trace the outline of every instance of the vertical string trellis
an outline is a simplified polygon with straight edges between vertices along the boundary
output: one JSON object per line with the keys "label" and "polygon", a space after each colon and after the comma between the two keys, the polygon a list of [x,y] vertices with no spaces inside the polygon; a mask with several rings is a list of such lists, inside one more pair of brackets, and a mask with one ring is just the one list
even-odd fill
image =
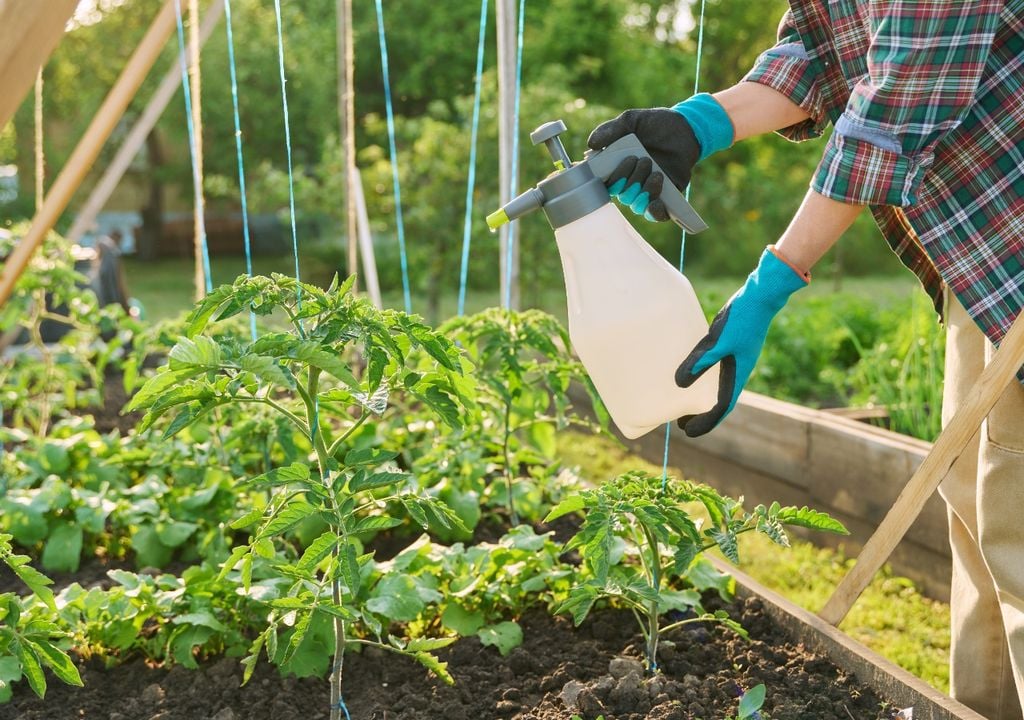
{"label": "vertical string trellis", "polygon": [[475,184],[477,145],[481,98],[482,76],[487,24],[488,0],[482,0],[481,5],[477,55],[475,74],[475,89],[471,131],[471,142],[466,197],[466,203],[460,273],[460,280],[457,310],[457,315],[462,316],[465,311],[466,288],[468,276],[469,258],[471,239],[473,196]]}
{"label": "vertical string trellis", "polygon": [[[695,67],[694,94],[698,94],[699,88],[701,60],[703,51],[705,11],[706,0],[701,0],[700,12],[698,26],[698,37]],[[667,483],[671,422],[667,422],[665,428],[662,483],[663,491]],[[686,231],[684,228],[681,233],[679,262],[678,267],[679,271],[683,272],[684,268],[686,237]],[[685,198],[689,201],[692,184],[692,179],[685,192]]]}
{"label": "vertical string trellis", "polygon": [[[284,125],[287,165],[290,216],[290,227],[292,239],[294,260],[294,272],[297,283],[301,280],[298,251],[294,186],[294,175],[293,168],[289,110],[287,98],[283,32],[280,0],[274,0],[276,28],[277,32],[278,58]],[[297,285],[297,296],[301,304],[301,285]]]}
{"label": "vertical string trellis", "polygon": [[[234,50],[231,7],[231,0],[224,0],[227,42],[230,76],[230,86],[232,99],[235,137],[243,229],[243,235],[247,275],[251,278],[253,274],[251,247],[243,155],[243,144],[239,108],[237,81],[237,74]],[[256,341],[257,333],[255,312],[250,308],[250,330],[252,341]]]}
{"label": "vertical string trellis", "polygon": [[411,313],[411,299],[407,258],[402,210],[394,116],[392,98],[390,86],[388,57],[382,5],[381,0],[376,0],[376,9],[379,41],[385,98],[390,157],[392,170],[397,232],[399,244],[405,312]]}
{"label": "vertical string trellis", "polygon": [[[195,201],[201,208],[202,180],[199,171],[197,155],[195,131],[193,120],[193,108],[187,64],[183,21],[180,0],[175,0],[175,8],[182,77],[182,84],[186,110],[187,127],[194,188]],[[212,280],[206,232],[204,227],[199,234],[206,293],[212,292]]]}

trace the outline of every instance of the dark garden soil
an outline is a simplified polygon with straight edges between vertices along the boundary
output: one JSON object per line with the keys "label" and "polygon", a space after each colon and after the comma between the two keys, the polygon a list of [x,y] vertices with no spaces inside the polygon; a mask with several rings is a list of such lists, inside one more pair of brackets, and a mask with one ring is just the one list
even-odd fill
{"label": "dark garden soil", "polygon": [[[740,692],[763,682],[769,689],[763,711],[774,720],[889,720],[896,711],[884,709],[883,699],[821,658],[808,653],[762,613],[759,599],[746,599],[728,607],[756,639],[746,641],[721,628],[695,628],[672,633],[662,649],[662,675],[646,680],[640,673],[639,635],[632,617],[625,612],[599,611],[576,630],[568,619],[535,612],[522,619],[526,642],[506,657],[470,638],[440,652],[457,681],[453,687],[445,686],[411,661],[378,650],[345,656],[345,697],[352,720],[568,720],[575,712],[588,720],[604,715],[605,720],[721,720],[735,713]],[[12,703],[0,707],[0,720],[311,720],[328,717],[328,688],[326,680],[281,678],[273,667],[262,663],[247,686],[239,687],[242,672],[237,659],[224,658],[206,662],[200,670],[152,668],[138,660],[106,671],[96,663],[81,663],[85,689],[70,688],[53,681],[43,702],[19,684]]]}

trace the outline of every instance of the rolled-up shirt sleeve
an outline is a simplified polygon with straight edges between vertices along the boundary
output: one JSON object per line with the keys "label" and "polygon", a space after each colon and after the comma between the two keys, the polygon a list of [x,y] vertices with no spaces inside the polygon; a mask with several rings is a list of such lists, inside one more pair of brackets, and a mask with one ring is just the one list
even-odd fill
{"label": "rolled-up shirt sleeve", "polygon": [[778,131],[784,137],[796,141],[819,137],[823,132],[828,120],[823,108],[815,72],[806,50],[794,25],[791,12],[787,11],[783,17],[779,27],[777,44],[759,56],[754,66],[742,80],[763,84],[781,93],[803,109],[811,118]]}
{"label": "rolled-up shirt sleeve", "polygon": [[908,206],[917,202],[920,185],[933,160],[935,146],[961,122],[974,101],[1004,4],[1003,0],[904,0],[900,2],[873,0],[868,4],[872,38],[867,57],[867,73],[854,84],[846,108],[837,121],[812,182],[812,189],[839,201],[858,204]]}

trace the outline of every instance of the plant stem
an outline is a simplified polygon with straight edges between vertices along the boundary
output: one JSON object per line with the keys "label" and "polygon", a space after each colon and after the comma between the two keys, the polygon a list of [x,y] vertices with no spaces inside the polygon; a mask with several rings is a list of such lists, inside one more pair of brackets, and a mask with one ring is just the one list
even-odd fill
{"label": "plant stem", "polygon": [[369,416],[369,413],[364,409],[361,415],[351,428],[341,435],[338,439],[333,442],[328,450],[328,457],[334,457],[344,442],[346,440],[351,436],[354,431],[360,427]]}
{"label": "plant stem", "polygon": [[[657,671],[657,663],[656,659],[659,639],[658,602],[655,598],[649,602],[647,613],[648,624],[647,643],[648,671],[653,674]],[[656,597],[660,595],[662,577],[660,551],[657,539],[645,523],[639,522],[647,540],[651,553],[650,567],[652,587],[654,588]]]}
{"label": "plant stem", "polygon": [[511,525],[514,527],[519,524],[517,513],[515,509],[513,495],[513,481],[511,467],[510,447],[511,429],[511,401],[505,402],[504,425],[504,437],[503,441],[504,471],[506,481],[507,499],[507,506],[509,513]]}
{"label": "plant stem", "polygon": [[[315,401],[318,390],[320,370],[310,366],[306,392],[303,396],[309,428],[310,437],[316,452],[321,481],[330,492],[331,486],[327,468],[329,455],[320,427],[319,410]],[[333,667],[330,680],[331,692],[330,720],[341,720],[341,693],[346,637],[343,618],[334,616],[334,640]],[[332,600],[336,606],[341,606],[341,596],[340,581],[335,571],[335,576],[332,580]],[[329,492],[330,501],[338,524],[334,531],[344,533],[344,520],[337,516],[337,506],[333,494]],[[338,548],[336,544],[333,552],[334,566],[337,566]]]}

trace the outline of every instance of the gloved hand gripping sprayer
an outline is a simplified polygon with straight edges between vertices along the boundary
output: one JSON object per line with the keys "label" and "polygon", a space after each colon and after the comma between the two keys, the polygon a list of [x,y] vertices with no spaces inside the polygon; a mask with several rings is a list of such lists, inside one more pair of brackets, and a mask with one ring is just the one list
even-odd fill
{"label": "gloved hand gripping sprayer", "polygon": [[[573,164],[558,136],[567,129],[561,119],[543,124],[530,135],[534,146],[544,142],[554,161],[557,171],[486,218],[491,229],[542,208],[554,231],[562,263],[567,292],[569,332],[573,346],[590,375],[615,424],[627,438],[636,438],[672,419],[708,411],[715,405],[718,385],[718,367],[713,367],[688,389],[677,387],[674,378],[677,367],[708,331],[708,325],[689,280],[645,242],[612,202],[604,182],[626,156],[651,157],[635,135],[628,134],[599,152],[588,151],[583,161]],[[665,182],[661,197],[672,220],[693,234],[708,227],[671,182]]]}

